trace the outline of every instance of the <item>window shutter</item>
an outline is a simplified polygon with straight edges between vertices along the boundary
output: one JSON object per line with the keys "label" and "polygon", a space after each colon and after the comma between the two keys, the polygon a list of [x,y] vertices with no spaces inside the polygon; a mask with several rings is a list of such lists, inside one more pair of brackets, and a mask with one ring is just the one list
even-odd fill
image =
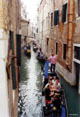
{"label": "window shutter", "polygon": [[66,59],[66,51],[67,45],[65,43],[63,47],[64,47],[63,50],[64,48],[63,53],[64,51],[63,55],[63,59],[67,60]]}
{"label": "window shutter", "polygon": [[13,37],[14,33],[11,31],[9,32],[10,36],[10,40],[9,43],[10,47],[9,45],[10,49],[12,49],[12,55],[14,55],[14,35]]}
{"label": "window shutter", "polygon": [[16,37],[17,50],[17,65],[20,66],[21,66],[21,35],[17,34]]}
{"label": "window shutter", "polygon": [[56,43],[56,54],[57,56],[58,48],[58,43]]}
{"label": "window shutter", "polygon": [[54,25],[58,25],[59,23],[59,10],[55,10],[57,11],[54,11]]}
{"label": "window shutter", "polygon": [[12,82],[13,90],[17,89],[16,88],[16,75],[15,64],[15,60],[13,58],[11,62],[12,70]]}
{"label": "window shutter", "polygon": [[[11,61],[11,65],[12,75],[12,84],[14,91],[16,88],[16,73],[15,66],[15,62],[14,57]],[[14,55],[14,33],[11,31],[9,32],[10,36],[10,41],[9,42],[10,46],[9,46],[12,51],[12,55]]]}
{"label": "window shutter", "polygon": [[64,6],[63,4],[62,13],[62,21],[63,23],[66,22],[67,9],[67,4],[65,4]]}
{"label": "window shutter", "polygon": [[54,11],[54,25],[57,25],[57,11]]}
{"label": "window shutter", "polygon": [[59,10],[57,10],[57,24],[59,24]]}

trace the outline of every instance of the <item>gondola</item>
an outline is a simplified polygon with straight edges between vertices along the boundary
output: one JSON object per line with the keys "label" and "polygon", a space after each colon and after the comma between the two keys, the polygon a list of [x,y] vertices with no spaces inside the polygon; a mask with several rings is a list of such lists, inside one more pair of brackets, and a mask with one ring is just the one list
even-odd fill
{"label": "gondola", "polygon": [[33,51],[36,52],[37,52],[38,48],[35,46],[34,48],[33,46]]}
{"label": "gondola", "polygon": [[[44,67],[42,85],[43,83],[42,90],[42,97],[43,111],[43,116],[46,117],[68,117],[68,111],[66,99],[64,90],[60,82],[60,89],[58,90],[54,90],[53,92],[52,96],[50,93],[52,93],[52,92],[49,91],[52,90],[48,88],[51,86],[48,86],[50,84],[47,82],[52,82],[52,79],[47,79],[50,77],[51,78],[55,76],[56,76],[59,81],[60,81],[58,77],[56,72],[54,70],[52,74],[50,71],[50,66],[48,65],[50,65],[49,61],[46,61]],[[52,86],[54,85],[50,85]],[[47,90],[47,94],[46,92]],[[47,98],[48,96],[48,100]],[[49,98],[50,96],[50,100]],[[47,89],[46,87],[47,86]]]}
{"label": "gondola", "polygon": [[31,55],[31,50],[30,49],[26,49],[25,54],[26,56],[30,57]]}
{"label": "gondola", "polygon": [[33,51],[36,52],[37,52],[38,49],[36,45],[33,46]]}
{"label": "gondola", "polygon": [[36,57],[39,62],[44,63],[45,63],[45,57],[41,56],[38,56]]}
{"label": "gondola", "polygon": [[24,46],[24,54],[29,57],[31,57],[31,48],[29,44],[28,44]]}

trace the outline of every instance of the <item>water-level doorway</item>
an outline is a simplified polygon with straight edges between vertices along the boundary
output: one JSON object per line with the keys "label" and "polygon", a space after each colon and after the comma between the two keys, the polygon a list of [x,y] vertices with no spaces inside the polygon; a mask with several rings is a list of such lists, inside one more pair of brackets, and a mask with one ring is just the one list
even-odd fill
{"label": "water-level doorway", "polygon": [[76,70],[75,68],[76,72],[76,76],[75,74],[76,78],[76,88],[77,88],[79,93],[80,93],[79,89],[80,91],[80,72],[79,74],[80,70],[80,65],[77,63],[75,63]]}
{"label": "water-level doorway", "polygon": [[75,84],[78,90],[79,96],[80,94],[80,44],[74,44],[73,47],[74,52],[73,55],[73,62],[72,69],[73,73],[72,74],[72,78],[74,82],[74,86]]}

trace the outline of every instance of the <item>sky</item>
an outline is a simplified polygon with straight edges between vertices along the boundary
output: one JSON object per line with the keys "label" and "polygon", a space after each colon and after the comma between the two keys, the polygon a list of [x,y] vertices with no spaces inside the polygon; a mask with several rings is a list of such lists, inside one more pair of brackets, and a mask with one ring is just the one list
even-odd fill
{"label": "sky", "polygon": [[41,0],[21,0],[23,4],[25,7],[26,11],[28,14],[28,19],[30,19],[33,24],[36,19],[35,18],[37,15],[37,9],[39,4]]}

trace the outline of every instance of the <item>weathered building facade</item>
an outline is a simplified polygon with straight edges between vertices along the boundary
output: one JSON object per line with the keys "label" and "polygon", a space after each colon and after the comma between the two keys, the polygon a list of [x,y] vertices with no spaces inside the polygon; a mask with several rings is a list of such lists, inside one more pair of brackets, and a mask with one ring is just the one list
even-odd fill
{"label": "weathered building facade", "polygon": [[51,3],[50,5],[50,0],[45,1],[47,0],[42,0],[38,9],[38,28],[39,26],[38,31],[38,40],[41,47],[42,45],[42,50],[45,51],[46,55],[47,53],[47,46],[46,48],[47,39],[49,39],[50,31],[50,10],[51,6],[50,8]]}
{"label": "weathered building facade", "polygon": [[[48,56],[50,55],[51,51],[58,56],[57,60],[56,69],[64,78],[69,84],[73,85],[77,85],[79,94],[80,94],[80,30],[79,24],[80,18],[80,1],[78,0],[50,0],[48,5],[49,7],[48,11],[45,11],[44,14],[46,14],[46,12],[50,14],[49,18],[48,18],[50,25],[48,25],[49,33],[46,30],[47,35],[43,37],[45,49],[47,47],[46,51],[44,48],[43,50],[44,54],[46,52]],[[40,6],[45,2],[45,7],[48,1],[48,0],[42,0],[40,5],[39,8],[40,9],[38,15],[39,15],[38,19],[44,19],[40,16],[42,9],[44,9],[45,8]],[[41,35],[45,35],[43,28],[39,32],[39,36],[40,38],[40,33],[41,31],[42,31]],[[43,23],[42,25],[43,27],[45,23]],[[47,28],[47,25],[45,25],[45,28]],[[45,20],[46,22],[46,19],[42,20],[44,21]],[[40,27],[39,29],[40,30]]]}
{"label": "weathered building facade", "polygon": [[29,36],[29,21],[22,19],[21,22],[21,28],[22,40],[22,44],[21,42],[23,48],[24,45],[24,43],[25,45],[27,41]]}
{"label": "weathered building facade", "polygon": [[21,32],[20,15],[20,9],[21,5],[20,4],[20,0],[0,0],[0,116],[3,117],[17,117],[18,111],[17,106],[18,108],[18,90],[19,72],[19,68],[21,60],[19,59],[20,51],[18,54],[18,49],[20,49],[20,44]]}
{"label": "weathered building facade", "polygon": [[21,36],[22,34],[21,39],[22,39],[21,42],[22,47],[24,47],[24,45],[30,42],[31,42],[32,38],[34,38],[34,29],[33,24],[29,21],[31,20],[22,19],[21,22]]}

